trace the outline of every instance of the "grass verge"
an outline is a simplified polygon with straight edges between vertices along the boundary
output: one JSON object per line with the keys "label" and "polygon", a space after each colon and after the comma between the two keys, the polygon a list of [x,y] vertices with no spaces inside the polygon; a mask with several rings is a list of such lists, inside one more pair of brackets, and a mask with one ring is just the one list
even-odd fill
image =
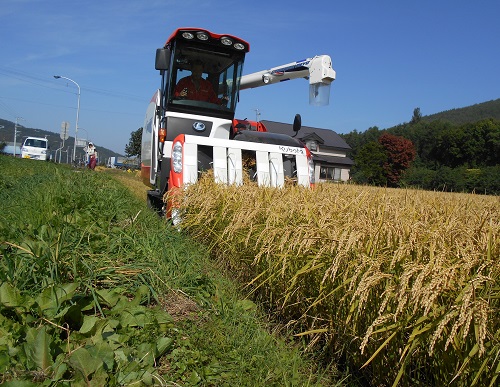
{"label": "grass verge", "polygon": [[241,296],[238,286],[223,276],[202,247],[148,211],[145,202],[130,194],[129,188],[117,183],[116,176],[94,171],[76,170],[60,165],[0,156],[2,211],[0,215],[0,382],[7,386],[21,382],[25,385],[94,385],[273,386],[334,385],[331,369],[323,372],[301,356],[298,348],[269,333],[262,315],[255,304]]}

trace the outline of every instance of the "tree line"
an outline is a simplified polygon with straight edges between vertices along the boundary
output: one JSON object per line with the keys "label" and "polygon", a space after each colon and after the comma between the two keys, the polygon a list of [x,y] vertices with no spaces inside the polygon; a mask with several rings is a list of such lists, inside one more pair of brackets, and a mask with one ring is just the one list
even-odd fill
{"label": "tree line", "polygon": [[422,119],[419,108],[415,108],[411,122],[398,125],[392,128],[381,130],[374,126],[363,132],[354,131],[341,135],[352,148],[349,156],[356,162],[351,171],[351,179],[357,183],[396,187],[418,187],[423,189],[460,192],[472,192],[490,194],[500,194],[500,120],[492,118],[460,124],[455,124],[444,120],[427,121]]}

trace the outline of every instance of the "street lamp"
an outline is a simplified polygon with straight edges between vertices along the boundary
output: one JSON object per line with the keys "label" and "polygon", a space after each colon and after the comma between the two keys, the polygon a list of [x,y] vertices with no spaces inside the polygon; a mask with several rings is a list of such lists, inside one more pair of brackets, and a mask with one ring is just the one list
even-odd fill
{"label": "street lamp", "polygon": [[75,129],[75,140],[72,159],[73,163],[75,162],[76,158],[77,136],[78,132],[79,109],[80,111],[80,87],[78,83],[71,79],[63,76],[55,75],[54,76],[55,79],[61,79],[59,78],[65,79],[73,83],[77,86],[78,90],[78,96],[77,111]]}
{"label": "street lamp", "polygon": [[86,141],[87,145],[89,141],[90,139],[90,138],[89,134],[87,130],[81,127],[79,127],[79,130],[84,130],[86,134]]}

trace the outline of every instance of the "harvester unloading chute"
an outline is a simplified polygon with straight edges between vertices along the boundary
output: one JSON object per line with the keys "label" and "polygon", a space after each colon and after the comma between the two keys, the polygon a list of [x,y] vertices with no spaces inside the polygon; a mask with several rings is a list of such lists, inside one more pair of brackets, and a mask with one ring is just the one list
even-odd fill
{"label": "harvester unloading chute", "polygon": [[293,79],[304,78],[309,80],[309,101],[311,105],[324,106],[329,104],[330,89],[331,83],[335,80],[336,74],[332,67],[332,63],[331,58],[327,55],[319,55],[314,57],[294,62],[246,75],[241,78],[240,86],[240,90],[264,86]]}

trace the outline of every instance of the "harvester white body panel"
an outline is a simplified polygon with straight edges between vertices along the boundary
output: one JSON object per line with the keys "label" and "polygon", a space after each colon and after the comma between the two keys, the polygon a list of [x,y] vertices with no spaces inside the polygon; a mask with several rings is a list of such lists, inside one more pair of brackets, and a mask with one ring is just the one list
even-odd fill
{"label": "harvester white body panel", "polygon": [[198,146],[205,145],[213,148],[213,169],[215,181],[225,184],[243,184],[243,173],[242,150],[256,152],[256,180],[260,186],[282,187],[284,183],[283,154],[294,158],[297,166],[297,184],[308,187],[310,185],[307,155],[304,148],[278,145],[247,142],[209,138],[190,135],[184,135],[183,184],[192,184],[197,182],[199,174],[198,161]]}

